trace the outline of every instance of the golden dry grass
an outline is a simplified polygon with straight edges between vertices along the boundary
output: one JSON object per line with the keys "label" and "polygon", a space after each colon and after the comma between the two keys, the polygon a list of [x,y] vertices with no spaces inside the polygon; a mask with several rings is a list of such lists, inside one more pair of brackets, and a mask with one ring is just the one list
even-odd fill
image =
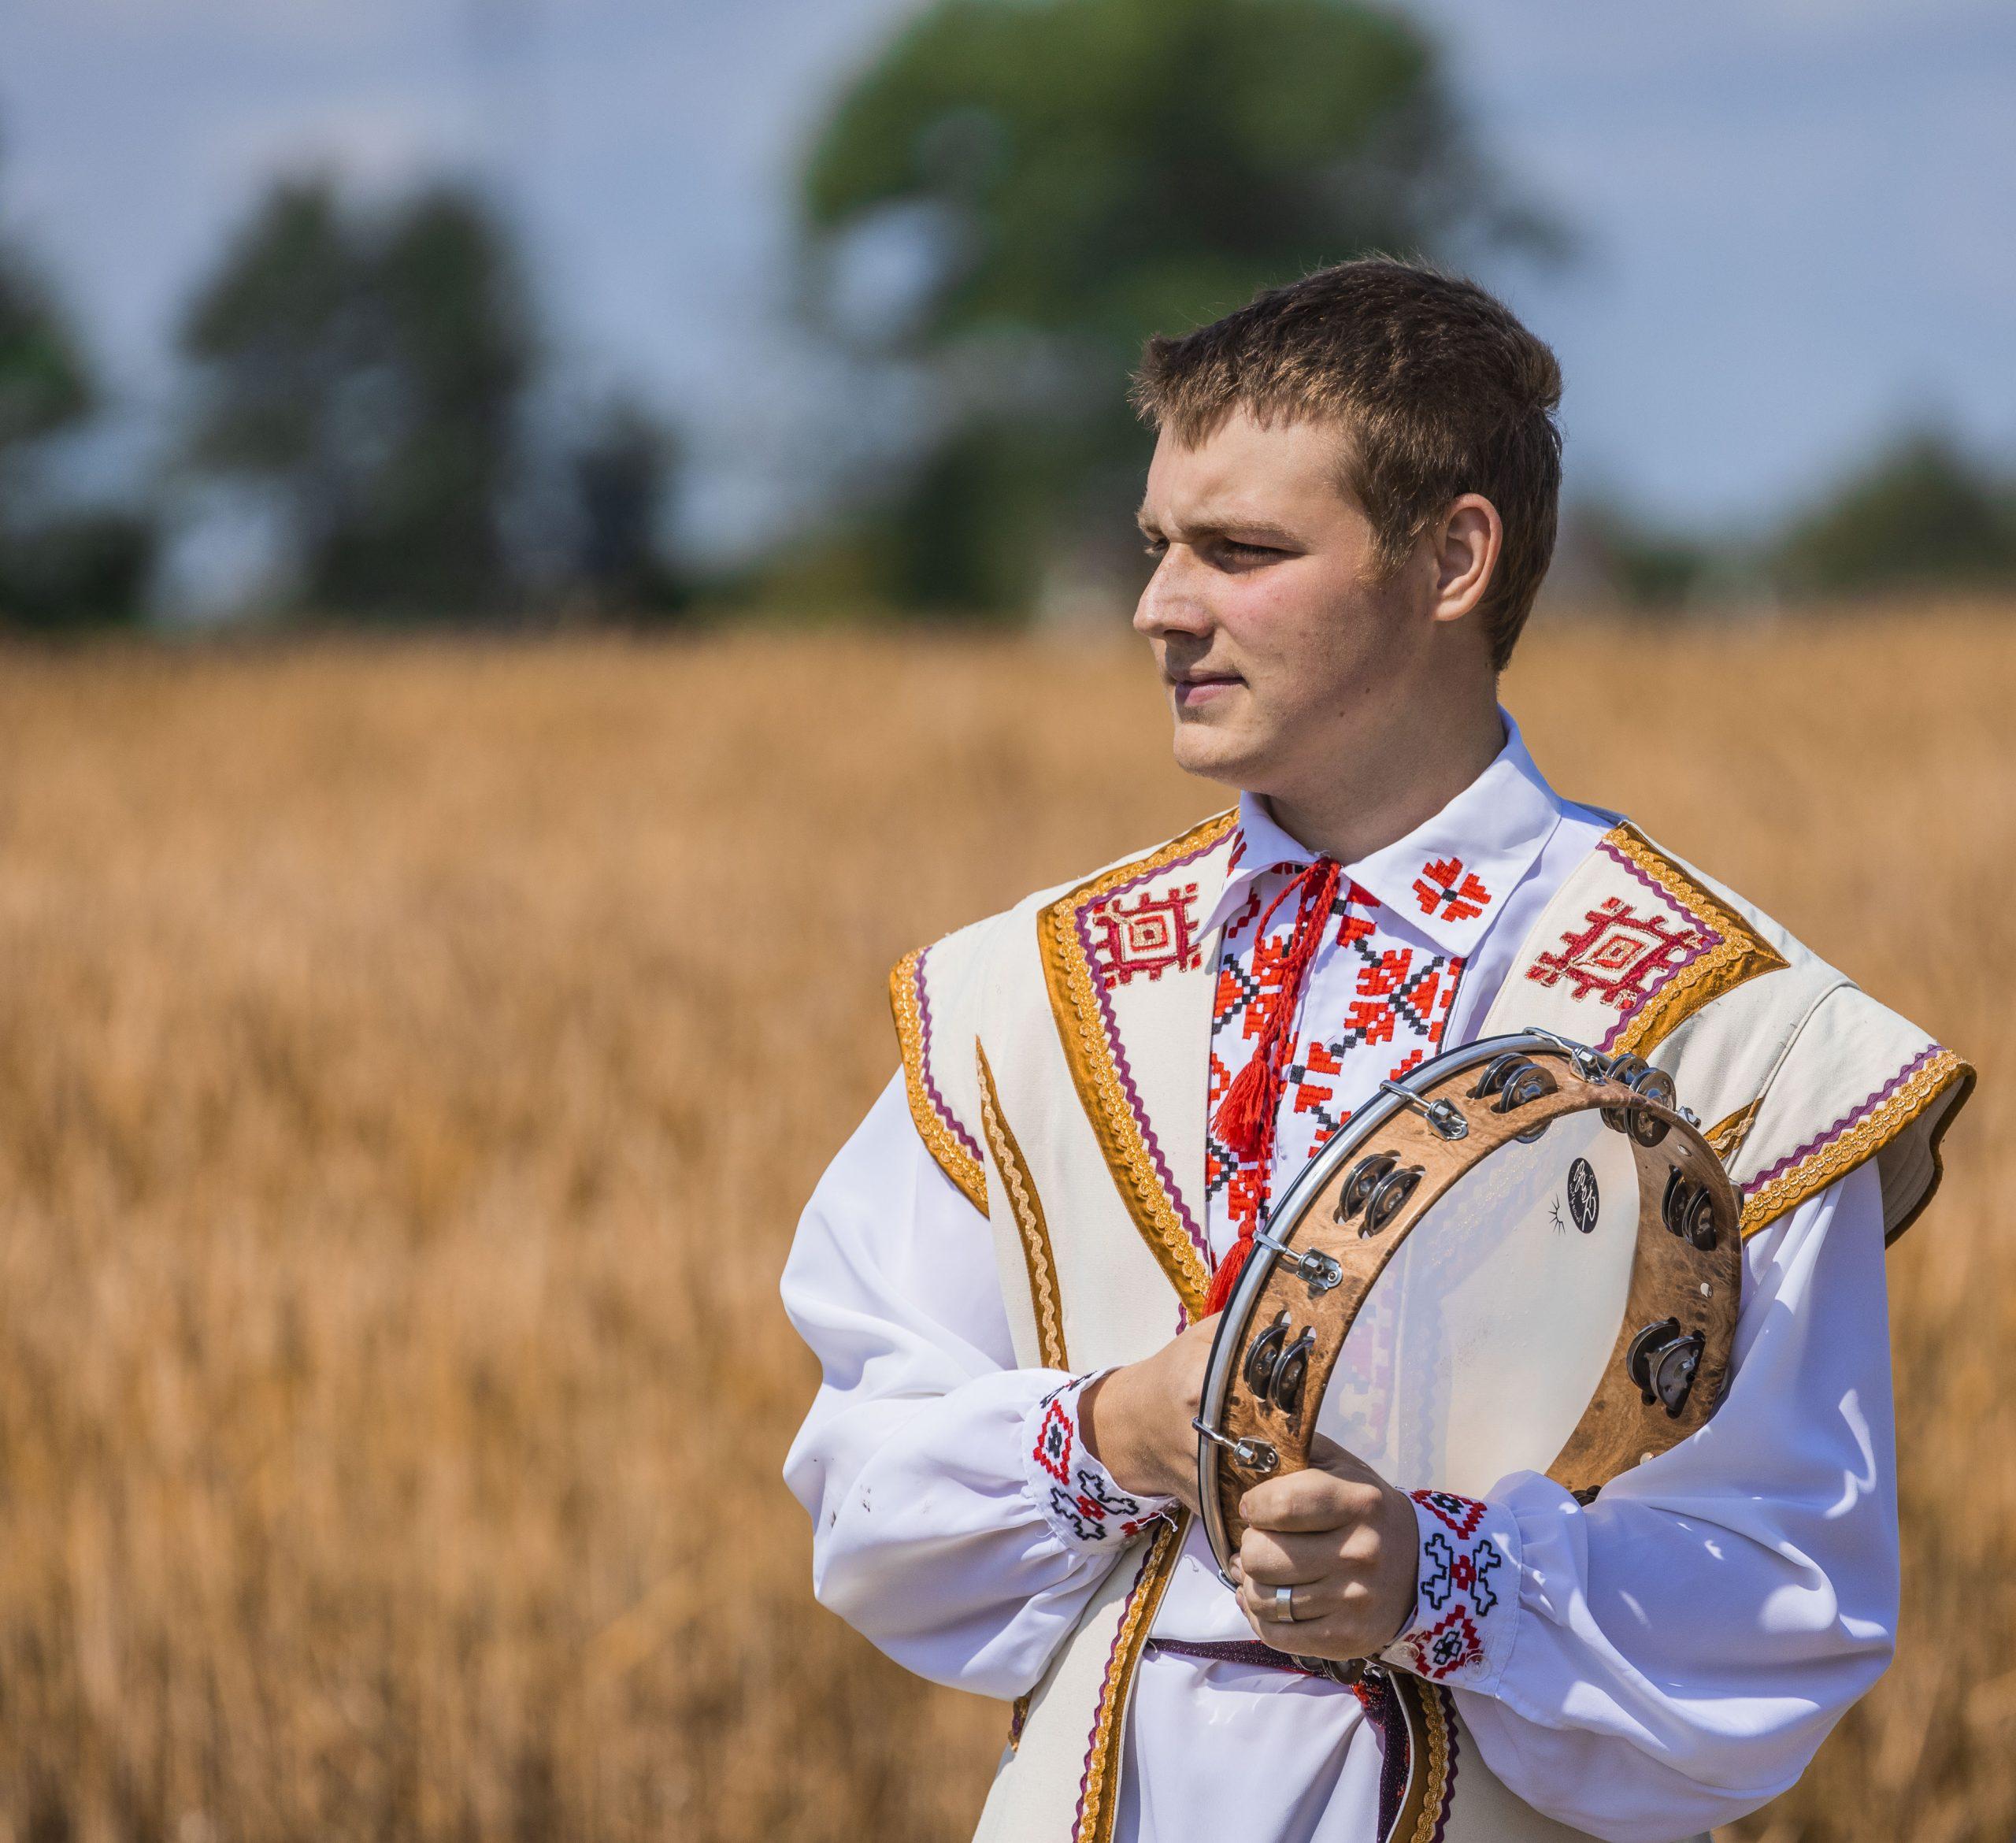
{"label": "golden dry grass", "polygon": [[[1132,655],[951,641],[739,639],[693,645],[0,657],[0,1831],[26,1840],[374,1838],[943,1839],[964,1836],[1002,1731],[1003,1711],[908,1680],[810,1601],[807,1533],[776,1472],[813,1376],[775,1305],[775,1277],[804,1195],[893,1065],[882,973],[901,949],[1224,803],[1167,766],[1158,703]],[[2016,1823],[2016,1477],[2007,1363],[2016,1341],[2016,1246],[2007,1226],[2016,948],[2016,621],[2005,611],[1903,610],[1849,623],[1703,636],[1564,626],[1536,633],[1507,692],[1563,788],[1627,809],[1982,1066],[1940,1202],[1892,1255],[1908,1589],[1900,1659],[1794,1793],[1744,1830],[1772,1843],[1908,1835],[1919,1843],[2007,1837]]]}

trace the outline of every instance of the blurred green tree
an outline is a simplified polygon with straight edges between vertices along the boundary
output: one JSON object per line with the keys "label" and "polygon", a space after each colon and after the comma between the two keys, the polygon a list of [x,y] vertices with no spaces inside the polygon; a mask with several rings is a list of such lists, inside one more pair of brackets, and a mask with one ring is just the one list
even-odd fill
{"label": "blurred green tree", "polygon": [[99,407],[98,395],[82,346],[54,294],[22,250],[0,243],[0,624],[42,632],[137,619],[155,547],[150,521],[129,512],[110,509],[55,510],[30,488],[49,439],[76,428]]}
{"label": "blurred green tree", "polygon": [[1776,549],[1776,573],[1792,592],[1849,592],[1940,585],[1983,587],[2016,584],[2016,482],[1999,477],[1943,430],[1929,425],[1907,429],[1804,514],[1789,521]]}
{"label": "blurred green tree", "polygon": [[[1374,250],[1453,258],[1495,243],[1557,257],[1569,247],[1562,228],[1514,192],[1467,132],[1432,40],[1400,13],[1348,0],[936,0],[840,97],[807,154],[801,179],[801,292],[805,313],[846,351],[910,368],[924,380],[931,410],[895,491],[871,521],[883,590],[909,605],[1017,611],[1057,569],[1112,578],[1149,447],[1124,402],[1123,380],[1147,334],[1197,324],[1242,303],[1261,287]],[[866,250],[921,258],[907,295],[865,314],[849,310],[848,270]]]}
{"label": "blurred green tree", "polygon": [[319,610],[402,620],[495,615],[508,606],[512,586],[502,521],[524,454],[523,404],[539,356],[528,296],[504,230],[478,195],[450,184],[434,185],[381,215],[346,212],[327,178],[284,181],[268,195],[187,310],[179,343],[195,369],[195,397],[185,451],[197,470],[257,482],[282,494],[300,552],[305,597]]}
{"label": "blurred green tree", "polygon": [[619,395],[602,405],[568,458],[579,522],[575,573],[593,609],[604,615],[654,622],[681,612],[689,605],[690,588],[665,556],[658,535],[658,518],[681,458],[676,438],[659,418],[632,398]]}

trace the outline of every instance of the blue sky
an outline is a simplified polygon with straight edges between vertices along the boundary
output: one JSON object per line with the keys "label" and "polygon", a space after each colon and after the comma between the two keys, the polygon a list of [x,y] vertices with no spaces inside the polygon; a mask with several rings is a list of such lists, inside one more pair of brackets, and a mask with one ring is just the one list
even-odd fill
{"label": "blue sky", "polygon": [[[823,405],[813,368],[784,328],[778,301],[791,163],[831,90],[912,8],[910,0],[0,0],[0,224],[31,245],[76,307],[139,427],[169,401],[169,346],[176,307],[270,178],[321,161],[338,164],[361,188],[392,188],[445,165],[484,169],[506,186],[537,251],[553,328],[584,387],[628,380],[693,427],[699,477],[688,520],[713,548],[751,543],[816,476]],[[1695,0],[1683,8],[1605,0],[1420,0],[1412,10],[1441,37],[1486,143],[1584,235],[1584,259],[1562,275],[1480,269],[1563,359],[1569,490],[1608,488],[1677,522],[1762,521],[1821,484],[1910,416],[1940,417],[1984,451],[2016,462],[2016,17],[2007,0]]]}

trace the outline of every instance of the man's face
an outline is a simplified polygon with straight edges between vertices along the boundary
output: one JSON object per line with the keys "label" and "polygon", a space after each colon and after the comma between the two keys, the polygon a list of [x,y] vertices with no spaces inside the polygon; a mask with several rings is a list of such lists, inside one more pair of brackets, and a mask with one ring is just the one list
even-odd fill
{"label": "man's face", "polygon": [[1201,445],[1186,449],[1166,431],[1155,447],[1140,517],[1156,567],[1140,598],[1132,625],[1150,640],[1172,701],[1176,760],[1188,771],[1254,792],[1292,796],[1334,768],[1340,739],[1358,725],[1384,728],[1429,663],[1428,578],[1411,562],[1383,588],[1374,579],[1371,525],[1339,484],[1340,435],[1333,427],[1307,421],[1261,427],[1242,406]]}

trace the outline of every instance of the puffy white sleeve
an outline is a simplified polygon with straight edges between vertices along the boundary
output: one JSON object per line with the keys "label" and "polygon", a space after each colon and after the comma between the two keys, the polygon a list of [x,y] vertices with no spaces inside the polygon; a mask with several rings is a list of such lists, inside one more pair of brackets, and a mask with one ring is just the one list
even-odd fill
{"label": "puffy white sleeve", "polygon": [[934,1682],[1009,1698],[1030,1690],[1120,1552],[1166,1503],[1125,1494],[1078,1442],[1075,1403],[1089,1376],[1016,1366],[988,1222],[932,1159],[915,1130],[899,1072],[824,1174],[801,1218],[780,1288],[787,1313],[822,1366],[821,1389],[786,1458],[784,1480],[813,1519],[815,1595],[894,1659]]}
{"label": "puffy white sleeve", "polygon": [[1791,1786],[1844,1710],[1873,1685],[1892,1658],[1899,1593],[1890,1367],[1881,1194],[1873,1160],[1758,1233],[1747,1246],[1733,1383],[1716,1417],[1691,1438],[1615,1479],[1587,1508],[1538,1474],[1514,1474],[1480,1501],[1417,1494],[1423,1534],[1422,1600],[1390,1659],[1448,1683],[1488,1763],[1518,1795],[1563,1823],[1621,1843],[1661,1843],[1731,1822]]}

